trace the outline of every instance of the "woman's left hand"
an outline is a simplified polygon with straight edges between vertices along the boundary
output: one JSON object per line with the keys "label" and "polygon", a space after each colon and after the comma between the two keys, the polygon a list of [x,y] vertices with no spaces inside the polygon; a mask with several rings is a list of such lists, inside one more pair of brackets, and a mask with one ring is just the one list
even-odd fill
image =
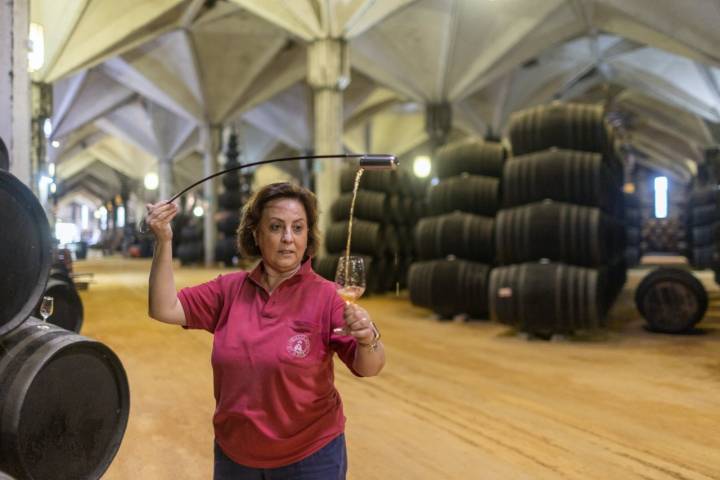
{"label": "woman's left hand", "polygon": [[375,336],[374,331],[371,325],[371,319],[369,313],[363,308],[356,304],[349,303],[345,305],[344,314],[344,319],[346,323],[346,327],[335,328],[333,333],[340,334],[351,335],[357,339],[358,343],[365,345],[371,344]]}

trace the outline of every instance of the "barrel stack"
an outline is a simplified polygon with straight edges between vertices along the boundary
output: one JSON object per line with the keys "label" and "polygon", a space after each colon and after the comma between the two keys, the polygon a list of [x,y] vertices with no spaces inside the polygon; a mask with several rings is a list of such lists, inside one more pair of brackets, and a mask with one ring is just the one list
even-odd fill
{"label": "barrel stack", "polygon": [[413,304],[431,309],[442,318],[449,318],[459,314],[465,314],[472,318],[486,318],[488,314],[487,283],[489,273],[495,260],[494,218],[499,206],[500,179],[507,152],[503,144],[473,139],[469,139],[447,145],[438,150],[434,164],[439,182],[428,190],[427,202],[429,215],[418,222],[413,236],[419,260],[411,265],[409,275],[409,287],[410,299]]}
{"label": "barrel stack", "polygon": [[622,193],[623,169],[614,149],[613,131],[604,118],[602,108],[590,105],[562,104],[555,103],[515,113],[511,118],[509,130],[513,156],[506,163],[502,179],[503,205],[496,218],[495,237],[498,267],[491,272],[489,293],[492,318],[528,333],[541,335],[570,334],[577,331],[603,327],[608,308],[622,287],[626,279],[624,210]]}
{"label": "barrel stack", "polygon": [[[44,294],[57,294],[67,287],[64,271],[51,272],[52,259],[50,230],[42,207],[31,191],[10,173],[0,169],[0,225],[12,225],[13,229],[3,229],[0,238],[0,263],[3,267],[0,286],[0,470],[16,478],[55,479],[100,478],[110,464],[118,449],[126,428],[129,411],[129,393],[127,377],[119,359],[109,348],[101,343],[32,316]],[[70,309],[72,302],[68,301],[65,305]]]}
{"label": "barrel stack", "polygon": [[[249,186],[245,180],[246,176],[241,176],[237,170],[222,175],[221,179],[223,190],[218,197],[218,211],[215,215],[215,220],[219,233],[215,249],[215,260],[224,263],[227,268],[237,264],[238,252],[236,237],[236,233],[240,223],[240,210],[249,197]],[[238,161],[239,153],[237,139],[237,134],[233,132],[229,137],[225,156],[227,160],[223,168],[232,168],[240,165]]]}
{"label": "barrel stack", "polygon": [[704,186],[692,190],[688,204],[688,215],[689,221],[688,230],[690,262],[693,267],[701,269],[716,268],[718,261],[717,257],[718,231],[720,224],[718,216],[718,190],[713,186]]}
{"label": "barrel stack", "polygon": [[624,192],[625,214],[626,238],[625,258],[626,262],[628,268],[638,265],[642,256],[641,245],[641,239],[642,219],[641,206],[639,196],[634,192],[632,193]]}

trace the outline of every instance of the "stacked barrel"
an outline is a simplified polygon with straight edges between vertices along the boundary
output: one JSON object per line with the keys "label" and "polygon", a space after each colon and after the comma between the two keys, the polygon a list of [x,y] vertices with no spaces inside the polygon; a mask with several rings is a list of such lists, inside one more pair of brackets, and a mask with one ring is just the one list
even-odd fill
{"label": "stacked barrel", "polygon": [[[215,248],[215,260],[223,263],[229,267],[233,266],[238,256],[238,250],[236,244],[236,232],[240,222],[240,209],[247,200],[250,192],[241,190],[241,177],[237,170],[221,175],[223,190],[218,197],[218,210],[214,216],[219,234]],[[226,160],[225,169],[239,166],[238,160],[239,154],[237,142],[237,134],[232,133],[229,137],[226,153]]]}
{"label": "stacked barrel", "polygon": [[493,228],[495,215],[499,207],[500,178],[506,156],[506,149],[499,143],[471,139],[448,145],[438,150],[435,162],[435,168],[439,182],[428,190],[428,215],[417,223],[414,236],[419,261],[412,264],[409,273],[409,287],[410,299],[413,304],[431,309],[442,318],[448,318],[458,314],[465,314],[473,318],[486,317],[488,312],[487,289],[487,279],[495,259],[494,236]]}
{"label": "stacked barrel", "polygon": [[694,267],[703,269],[708,268],[714,268],[717,262],[718,230],[720,226],[718,215],[718,192],[713,186],[708,186],[694,189],[690,194],[689,209],[689,230],[688,235],[690,242],[690,257],[691,263]]}
{"label": "stacked barrel", "polygon": [[674,217],[672,218],[649,218],[643,223],[641,232],[642,236],[641,248],[643,252],[686,254],[688,249],[686,227],[682,217]]}
{"label": "stacked barrel", "polygon": [[624,193],[625,213],[626,239],[625,258],[628,268],[639,264],[642,255],[641,250],[641,238],[642,216],[640,200],[637,194],[633,193]]}
{"label": "stacked barrel", "polygon": [[13,226],[0,231],[0,264],[3,270],[0,280],[0,420],[0,470],[16,478],[51,479],[100,478],[114,458],[124,434],[129,412],[129,392],[127,378],[119,358],[103,344],[32,317],[41,298],[63,272],[51,273],[52,256],[50,231],[45,214],[39,202],[25,185],[7,171],[0,170],[0,224]]}
{"label": "stacked barrel", "polygon": [[623,179],[622,166],[614,151],[612,129],[604,120],[602,108],[589,105],[553,104],[523,111],[512,115],[509,131],[514,156],[506,162],[502,178],[503,208],[497,214],[495,233],[498,267],[491,273],[489,294],[492,317],[519,330],[540,335],[565,334],[603,326],[606,312],[625,281],[625,234],[622,189]]}
{"label": "stacked barrel", "polygon": [[[418,189],[413,185],[413,180],[403,171],[369,171],[364,172],[361,178],[354,207],[351,246],[351,254],[365,256],[366,280],[366,293],[380,293],[404,287],[410,260],[414,255],[411,233],[421,209],[416,193]],[[340,181],[341,196],[333,203],[330,211],[332,222],[325,235],[326,256],[316,259],[314,267],[319,274],[329,279],[334,279],[338,258],[345,253],[352,196],[357,170],[345,169],[341,172]]]}
{"label": "stacked barrel", "polygon": [[203,235],[204,231],[202,222],[196,217],[192,216],[188,216],[186,223],[183,224],[179,231],[175,230],[174,235],[179,235],[179,242],[177,248],[177,256],[180,260],[182,265],[187,265],[203,261],[204,255],[204,250]]}

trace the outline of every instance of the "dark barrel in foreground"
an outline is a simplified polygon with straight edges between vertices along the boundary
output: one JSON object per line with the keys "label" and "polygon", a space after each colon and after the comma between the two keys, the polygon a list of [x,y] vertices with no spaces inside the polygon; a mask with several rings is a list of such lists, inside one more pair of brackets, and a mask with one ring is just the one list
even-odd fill
{"label": "dark barrel in foreground", "polygon": [[664,267],[655,270],[642,279],[636,290],[635,300],[638,310],[648,323],[648,329],[658,332],[667,333],[679,333],[689,330],[702,320],[708,306],[708,295],[702,283],[689,271],[677,268]]}
{"label": "dark barrel in foreground", "polygon": [[32,192],[19,180],[7,171],[0,170],[0,241],[0,336],[16,327],[31,315],[44,291],[51,264],[51,239],[48,222],[43,208]]}
{"label": "dark barrel in foreground", "polygon": [[80,336],[30,317],[20,326],[0,339],[0,469],[17,478],[62,480],[100,478],[109,466],[119,447],[126,428],[129,411],[129,391],[127,377],[119,359],[108,347],[99,342]]}

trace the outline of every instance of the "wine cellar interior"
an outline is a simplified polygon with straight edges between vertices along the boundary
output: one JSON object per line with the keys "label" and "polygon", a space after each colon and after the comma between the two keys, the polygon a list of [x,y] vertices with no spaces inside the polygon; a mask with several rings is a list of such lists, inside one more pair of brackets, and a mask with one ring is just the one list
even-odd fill
{"label": "wine cellar interior", "polygon": [[341,296],[367,310],[381,334],[386,361],[380,375],[360,379],[335,356],[332,374],[344,407],[349,479],[681,479],[720,480],[720,302],[720,4],[715,0],[590,0],[298,0],[279,2],[252,0],[7,0],[0,5],[0,466],[0,479],[213,479],[217,384],[213,384],[214,335],[152,320],[149,277],[160,248],[145,222],[153,205],[172,199],[179,211],[172,221],[172,264],[177,291],[258,266],[258,260],[241,253],[238,239],[243,211],[263,186],[286,181],[313,191],[318,202],[320,247],[308,262],[319,276],[345,287],[337,272],[347,254],[361,257],[364,268],[359,298]]}

